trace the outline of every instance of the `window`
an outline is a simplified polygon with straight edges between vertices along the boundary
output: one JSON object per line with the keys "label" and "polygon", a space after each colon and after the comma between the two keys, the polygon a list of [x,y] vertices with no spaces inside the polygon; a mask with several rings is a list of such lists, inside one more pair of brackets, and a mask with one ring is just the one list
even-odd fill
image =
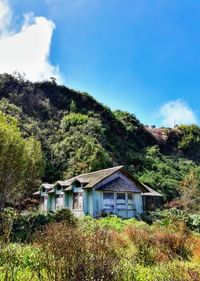
{"label": "window", "polygon": [[134,197],[132,193],[128,193],[128,209],[131,210],[129,209],[134,209],[135,208],[134,203]]}
{"label": "window", "polygon": [[73,182],[73,186],[76,188],[77,188],[81,187],[81,183],[77,180]]}
{"label": "window", "polygon": [[48,196],[47,195],[45,196],[41,196],[40,199],[40,205],[42,210],[46,210],[47,208],[47,202]]}
{"label": "window", "polygon": [[117,193],[116,202],[117,209],[126,209],[126,194],[124,193]]}
{"label": "window", "polygon": [[55,208],[58,209],[63,207],[63,195],[55,195]]}
{"label": "window", "polygon": [[114,210],[114,193],[103,193],[103,207],[106,209],[110,209]]}
{"label": "window", "polygon": [[104,192],[103,195],[103,208],[106,209],[119,211],[122,210],[134,210],[135,208],[135,201],[134,194],[132,193],[117,192],[119,193]]}
{"label": "window", "polygon": [[73,193],[73,209],[83,209],[83,194],[79,192],[75,192],[77,193]]}

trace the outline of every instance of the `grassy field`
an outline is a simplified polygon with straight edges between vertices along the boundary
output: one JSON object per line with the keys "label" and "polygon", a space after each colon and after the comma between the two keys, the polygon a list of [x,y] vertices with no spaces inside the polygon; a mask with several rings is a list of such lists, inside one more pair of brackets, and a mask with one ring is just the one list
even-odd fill
{"label": "grassy field", "polygon": [[165,225],[161,223],[155,223],[149,226],[144,222],[137,221],[136,219],[124,220],[114,217],[95,220],[89,217],[86,217],[69,223],[68,221],[55,222],[48,224],[41,229],[36,231],[32,237],[31,241],[22,243],[15,243],[2,237],[0,251],[0,280],[33,281],[74,281],[99,280],[134,281],[200,281],[200,238],[199,234],[190,231],[183,222],[178,221]]}

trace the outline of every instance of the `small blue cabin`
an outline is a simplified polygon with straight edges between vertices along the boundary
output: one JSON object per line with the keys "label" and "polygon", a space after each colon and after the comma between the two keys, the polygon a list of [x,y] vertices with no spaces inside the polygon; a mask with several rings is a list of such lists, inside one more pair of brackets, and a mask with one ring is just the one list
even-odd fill
{"label": "small blue cabin", "polygon": [[75,215],[80,216],[85,214],[94,217],[98,217],[113,214],[123,218],[128,218],[133,217],[144,212],[144,210],[155,209],[161,207],[162,201],[162,195],[149,187],[141,183],[132,177],[122,166],[121,166],[111,168],[85,174],[82,174],[64,181],[58,181],[54,184],[44,183],[35,194],[40,197],[40,208],[44,211],[54,211],[63,208],[69,208]]}

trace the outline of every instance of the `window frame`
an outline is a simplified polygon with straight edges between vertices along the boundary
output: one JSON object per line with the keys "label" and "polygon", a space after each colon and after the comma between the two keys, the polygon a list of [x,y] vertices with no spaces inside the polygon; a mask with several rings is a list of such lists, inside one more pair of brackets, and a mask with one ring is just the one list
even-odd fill
{"label": "window frame", "polygon": [[[127,208],[127,196],[126,192],[116,192],[116,199],[115,206],[116,210],[126,210]],[[118,195],[124,195],[124,199],[118,199]],[[121,201],[124,201],[123,204]],[[122,200],[120,201],[118,202],[118,200]]]}
{"label": "window frame", "polygon": [[56,210],[60,209],[64,207],[64,194],[55,194],[55,210]]}
{"label": "window frame", "polygon": [[[127,209],[130,210],[135,210],[136,208],[135,200],[135,196],[134,193],[132,193],[128,192],[127,195]],[[132,197],[132,203],[129,203],[129,197],[128,199],[129,195],[133,196]],[[128,207],[131,206],[131,208]]]}
{"label": "window frame", "polygon": [[[106,192],[103,192],[103,209],[110,210],[114,211],[115,209],[115,193],[113,192],[108,192],[110,191]],[[104,199],[104,195],[108,195],[106,194],[112,194],[113,196],[113,207],[110,208],[105,206],[109,206],[112,206],[111,204],[109,205],[108,204],[104,205],[106,204],[104,203],[106,199]]]}
{"label": "window frame", "polygon": [[[73,200],[72,204],[73,210],[83,210],[83,192],[73,192],[73,196],[72,194]],[[74,203],[75,197],[77,194],[77,200],[76,204],[77,202],[77,206],[75,209],[75,201]],[[81,197],[81,203],[80,203],[79,199],[80,200]]]}
{"label": "window frame", "polygon": [[[102,198],[102,207],[104,210],[111,211],[116,211],[125,210],[129,211],[137,209],[136,208],[135,198],[134,193],[128,192],[117,192],[107,191],[103,191]],[[105,194],[113,194],[113,207],[111,208],[107,207],[110,205],[107,206],[105,205],[104,200],[105,200],[104,197]],[[117,199],[118,194],[122,194],[126,195],[124,196],[125,198],[124,203],[120,202],[119,203],[116,201],[121,199]],[[132,203],[130,203],[131,199],[130,200],[129,196],[132,195]],[[122,208],[119,207],[121,206]],[[122,198],[121,200],[123,200]]]}

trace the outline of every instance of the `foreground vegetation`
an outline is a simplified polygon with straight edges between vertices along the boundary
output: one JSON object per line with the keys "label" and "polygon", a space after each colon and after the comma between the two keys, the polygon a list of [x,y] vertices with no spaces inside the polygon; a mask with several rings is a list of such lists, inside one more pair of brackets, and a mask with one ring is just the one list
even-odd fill
{"label": "foreground vegetation", "polygon": [[[149,225],[144,222],[134,219],[124,220],[114,217],[104,218],[97,220],[87,217],[76,219],[68,210],[60,211],[55,214],[46,214],[46,224],[39,214],[32,214],[20,216],[15,215],[13,220],[13,210],[6,210],[2,216],[2,222],[4,226],[1,230],[0,255],[0,280],[26,281],[30,280],[37,281],[83,281],[87,280],[146,281],[196,281],[200,280],[200,237],[198,233],[193,232],[187,227],[182,219],[168,214],[171,223],[166,223],[166,214],[164,219],[155,220],[153,224]],[[24,221],[31,221],[32,226],[37,219],[36,226],[30,238],[18,235],[27,227]],[[21,228],[19,225],[21,219]],[[18,222],[18,228],[16,224]]]}

